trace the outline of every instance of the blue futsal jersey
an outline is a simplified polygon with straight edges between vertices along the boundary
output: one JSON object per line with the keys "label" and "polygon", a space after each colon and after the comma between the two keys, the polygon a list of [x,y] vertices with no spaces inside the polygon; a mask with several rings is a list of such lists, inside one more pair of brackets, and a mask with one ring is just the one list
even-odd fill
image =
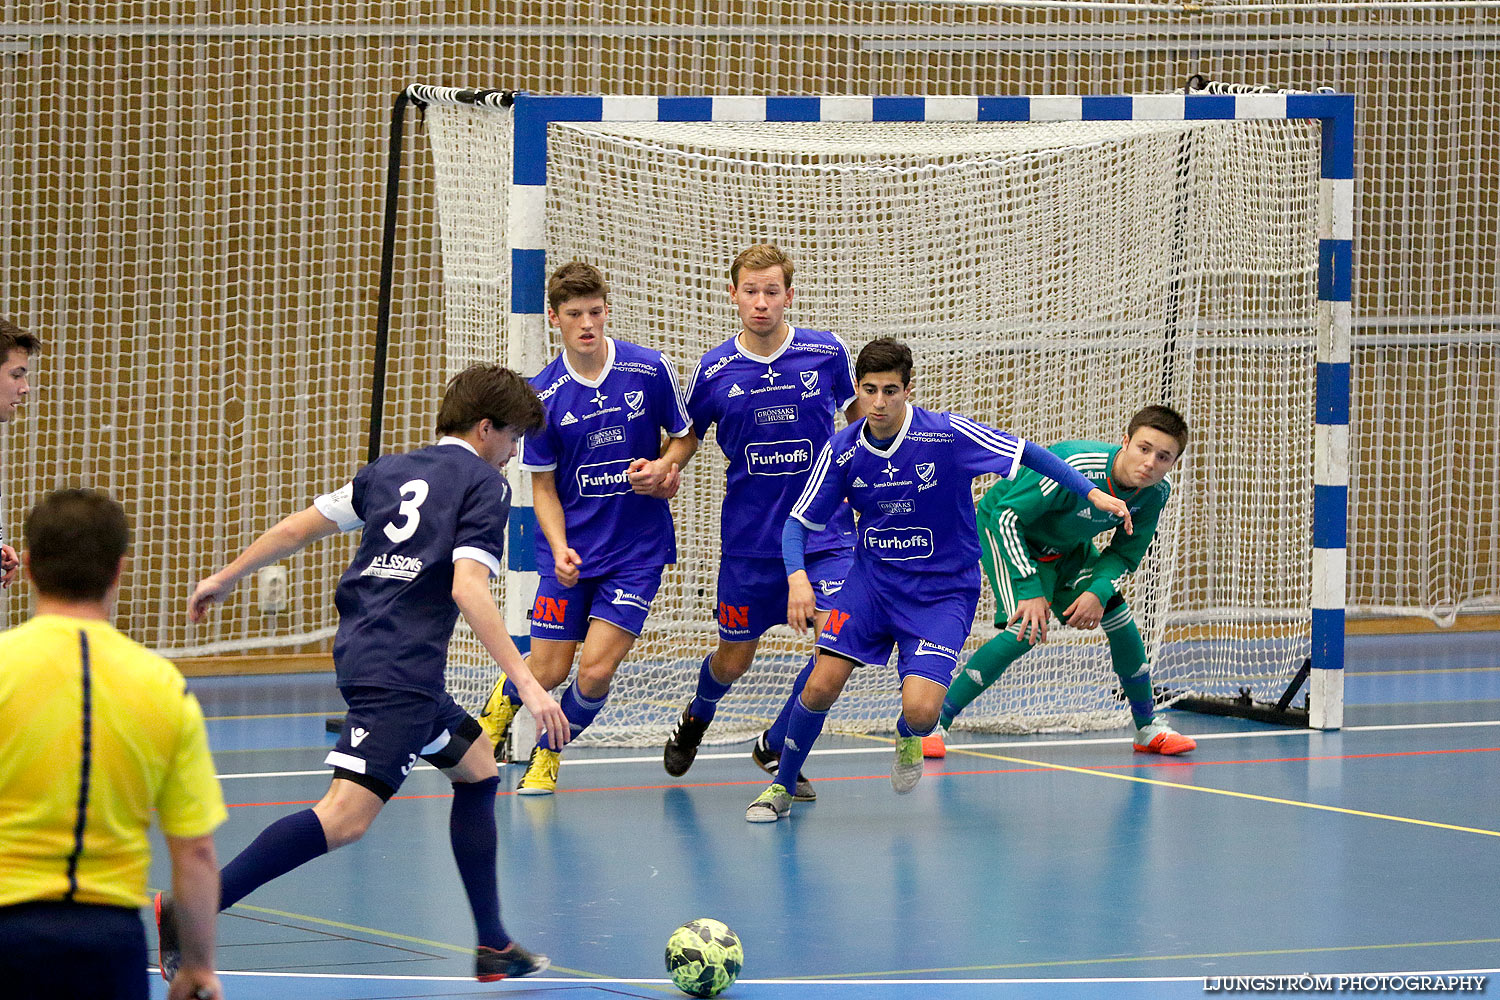
{"label": "blue futsal jersey", "polygon": [[333,651],[338,684],[443,693],[447,646],[459,612],[452,597],[453,563],[462,557],[476,560],[498,575],[502,564],[511,492],[502,474],[478,455],[468,443],[450,436],[431,446],[407,453],[382,456],[358,471],[351,484],[316,499],[315,507],[343,531],[365,527],[357,553],[338,584],[334,601],[341,617]]}
{"label": "blue futsal jersey", "polygon": [[820,529],[845,497],[860,515],[855,567],[879,581],[893,582],[916,575],[932,580],[937,587],[978,586],[979,547],[971,480],[982,474],[996,473],[1009,480],[1019,472],[1025,441],[955,413],[932,411],[909,405],[903,426],[886,448],[879,448],[867,438],[864,419],[840,431],[825,446],[791,514],[811,530]]}
{"label": "blue futsal jersey", "polygon": [[[661,451],[661,431],[678,438],[692,430],[673,365],[662,353],[619,340],[607,339],[608,357],[599,376],[588,380],[573,371],[563,353],[529,381],[547,408],[546,426],[524,438],[520,467],[529,471],[552,471],[566,526],[568,546],[579,553],[582,577],[597,578],[625,568],[662,566],[676,561],[675,537],[668,501],[634,493],[626,472],[634,458],[656,459]],[[555,577],[554,555],[541,531],[536,532],[536,569],[542,576]]]}
{"label": "blue futsal jersey", "polygon": [[[700,438],[716,423],[718,444],[728,460],[726,493],[721,512],[721,545],[724,556],[781,559],[781,525],[805,483],[815,457],[833,434],[835,414],[850,405],[855,395],[850,356],[840,338],[829,332],[795,328],[780,349],[766,358],[749,352],[738,343],[738,334],[703,355],[689,383],[687,408]],[[808,537],[807,553],[851,548],[854,536],[853,514],[845,505],[841,511],[829,511],[827,528]]]}

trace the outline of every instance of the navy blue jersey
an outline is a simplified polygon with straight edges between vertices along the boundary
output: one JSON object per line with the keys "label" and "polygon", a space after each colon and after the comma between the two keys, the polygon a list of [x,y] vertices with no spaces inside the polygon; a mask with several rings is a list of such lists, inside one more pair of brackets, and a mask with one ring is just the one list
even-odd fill
{"label": "navy blue jersey", "polygon": [[[524,439],[521,468],[531,471],[553,471],[558,498],[563,509],[568,545],[579,553],[582,575],[592,579],[622,570],[665,565],[676,561],[675,539],[668,501],[634,493],[626,475],[632,459],[659,457],[662,431],[679,438],[692,430],[673,365],[659,352],[610,338],[605,366],[595,379],[585,379],[573,371],[562,353],[529,381],[547,407],[546,425]],[[554,559],[547,539],[539,530],[535,535],[537,572],[549,578],[555,575]]]}
{"label": "navy blue jersey", "polygon": [[819,529],[846,498],[860,516],[856,563],[877,580],[895,583],[912,573],[939,580],[938,587],[972,576],[976,585],[979,550],[972,480],[983,473],[996,473],[1010,480],[1018,473],[1025,441],[954,413],[932,411],[909,405],[901,431],[882,449],[868,440],[863,419],[840,431],[825,446],[791,514],[811,530]]}
{"label": "navy blue jersey", "polygon": [[[688,388],[688,411],[700,438],[717,423],[716,441],[728,460],[726,493],[721,512],[722,554],[739,557],[780,558],[780,527],[805,483],[815,457],[834,431],[834,414],[846,408],[856,397],[848,348],[832,333],[794,327],[784,344],[773,355],[764,357],[747,352],[733,336],[701,357]],[[841,513],[830,515],[827,529],[808,536],[808,553],[850,548],[853,542],[853,516],[846,506]]]}
{"label": "navy blue jersey", "polygon": [[337,587],[335,601],[341,619],[333,648],[338,684],[442,693],[448,643],[459,612],[452,597],[453,563],[461,557],[476,560],[498,575],[502,565],[511,493],[503,475],[458,438],[444,437],[438,444],[404,454],[383,456],[359,470],[351,484],[314,501],[318,510],[345,531],[364,526],[361,544]]}

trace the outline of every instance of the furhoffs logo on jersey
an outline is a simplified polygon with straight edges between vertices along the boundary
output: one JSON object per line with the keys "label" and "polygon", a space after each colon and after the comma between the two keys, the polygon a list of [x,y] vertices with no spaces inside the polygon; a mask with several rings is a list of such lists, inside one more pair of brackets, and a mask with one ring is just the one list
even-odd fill
{"label": "furhoffs logo on jersey", "polygon": [[794,405],[760,407],[754,411],[754,422],[759,425],[768,425],[780,423],[791,423],[797,421],[799,414],[798,408]]}
{"label": "furhoffs logo on jersey", "polygon": [[628,478],[629,460],[617,460],[580,466],[577,470],[576,475],[579,495],[587,497],[604,497],[632,492]]}
{"label": "furhoffs logo on jersey", "polygon": [[864,543],[867,550],[884,561],[897,561],[929,558],[934,552],[933,535],[931,529],[924,527],[901,527],[897,528],[869,528],[864,533]]}
{"label": "furhoffs logo on jersey", "polygon": [[605,445],[623,443],[625,439],[624,428],[617,426],[612,426],[598,430],[587,435],[586,440],[587,447],[591,449]]}
{"label": "furhoffs logo on jersey", "polygon": [[771,476],[790,475],[806,472],[811,466],[813,450],[810,438],[774,442],[752,443],[746,446],[746,463],[750,474]]}
{"label": "furhoffs logo on jersey", "polygon": [[628,407],[633,411],[641,411],[644,401],[644,391],[627,391],[624,395],[624,399]]}

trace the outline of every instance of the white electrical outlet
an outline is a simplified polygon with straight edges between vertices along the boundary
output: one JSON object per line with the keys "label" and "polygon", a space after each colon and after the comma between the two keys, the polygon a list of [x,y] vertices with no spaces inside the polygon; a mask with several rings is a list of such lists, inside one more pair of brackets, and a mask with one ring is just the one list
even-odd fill
{"label": "white electrical outlet", "polygon": [[286,609],[288,598],[288,588],[287,571],[284,566],[275,565],[261,568],[257,574],[257,601],[259,610],[265,614],[280,613]]}

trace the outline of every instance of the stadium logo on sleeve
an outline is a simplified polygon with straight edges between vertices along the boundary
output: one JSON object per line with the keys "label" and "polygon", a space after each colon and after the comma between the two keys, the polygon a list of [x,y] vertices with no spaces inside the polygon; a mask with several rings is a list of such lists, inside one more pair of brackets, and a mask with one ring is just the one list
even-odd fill
{"label": "stadium logo on sleeve", "polygon": [[576,476],[579,495],[586,497],[607,497],[631,492],[628,477],[628,459],[579,466]]}
{"label": "stadium logo on sleeve", "polygon": [[705,381],[711,378],[732,361],[735,356],[730,353],[713,364],[703,371],[701,376]]}
{"label": "stadium logo on sleeve", "polygon": [[623,428],[619,426],[612,426],[598,430],[587,435],[586,442],[587,447],[591,449],[605,445],[623,443],[625,439],[625,433]]}
{"label": "stadium logo on sleeve", "polygon": [[624,396],[625,402],[632,411],[641,411],[644,401],[644,391],[627,391]]}
{"label": "stadium logo on sleeve", "polygon": [[811,466],[813,454],[812,442],[809,438],[774,442],[752,443],[746,446],[746,464],[750,474],[770,476],[792,475],[808,471]]}
{"label": "stadium logo on sleeve", "polygon": [[901,527],[897,528],[869,528],[864,533],[864,542],[866,549],[879,558],[886,561],[900,561],[929,558],[934,552],[933,535],[931,529],[924,527]]}
{"label": "stadium logo on sleeve", "polygon": [[757,425],[768,425],[780,423],[793,423],[797,421],[799,414],[798,408],[794,405],[784,405],[780,406],[762,407],[754,410],[754,420]]}

